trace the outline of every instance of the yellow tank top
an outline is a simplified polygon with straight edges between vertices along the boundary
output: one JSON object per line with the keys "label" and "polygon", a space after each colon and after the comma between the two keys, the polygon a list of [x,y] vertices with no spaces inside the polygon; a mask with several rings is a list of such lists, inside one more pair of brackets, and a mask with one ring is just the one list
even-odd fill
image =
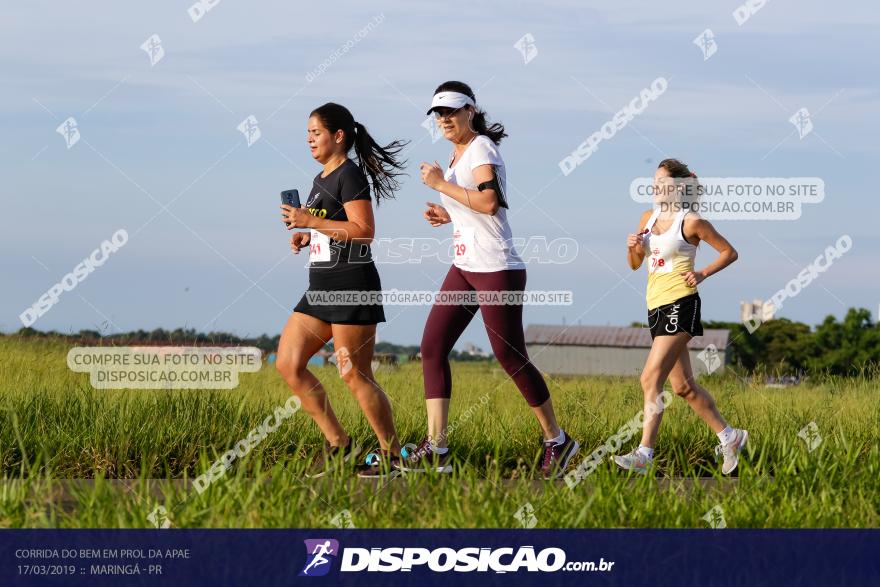
{"label": "yellow tank top", "polygon": [[683,223],[688,210],[682,210],[677,213],[671,226],[662,234],[653,234],[652,229],[660,213],[659,208],[654,211],[645,227],[642,238],[648,264],[648,280],[646,297],[648,309],[652,310],[697,292],[697,288],[686,285],[681,273],[693,271],[697,247],[686,240],[683,234]]}

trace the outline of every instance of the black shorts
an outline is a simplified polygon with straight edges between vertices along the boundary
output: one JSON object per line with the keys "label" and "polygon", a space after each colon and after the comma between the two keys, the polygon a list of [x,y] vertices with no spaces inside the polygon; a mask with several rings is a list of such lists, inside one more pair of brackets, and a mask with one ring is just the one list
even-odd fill
{"label": "black shorts", "polygon": [[[373,262],[334,267],[330,269],[309,270],[309,292],[326,291],[354,291],[381,292],[381,283],[379,274]],[[382,303],[357,305],[335,305],[311,304],[305,293],[293,311],[306,314],[332,324],[370,325],[386,321]]]}
{"label": "black shorts", "polygon": [[695,293],[679,299],[670,304],[663,305],[648,312],[648,322],[652,339],[658,336],[674,335],[680,332],[686,332],[692,337],[703,335],[703,328],[701,322],[701,302],[699,294]]}

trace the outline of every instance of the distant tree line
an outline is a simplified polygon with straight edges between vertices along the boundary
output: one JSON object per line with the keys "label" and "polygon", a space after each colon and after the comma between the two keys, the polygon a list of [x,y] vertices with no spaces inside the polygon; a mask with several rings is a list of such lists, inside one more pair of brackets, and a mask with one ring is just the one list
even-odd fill
{"label": "distant tree line", "polygon": [[730,330],[730,344],[732,352],[732,362],[751,372],[759,370],[784,374],[817,373],[852,376],[867,371],[876,371],[880,366],[880,324],[872,321],[870,310],[850,308],[841,322],[829,314],[816,328],[784,318],[775,319],[764,322],[751,335],[743,324],[735,322],[704,321],[705,328],[725,328]]}
{"label": "distant tree line", "polygon": [[[738,322],[704,321],[705,328],[730,330],[729,344],[732,363],[750,373],[761,372],[789,375],[816,373],[851,376],[880,369],[880,324],[872,322],[870,310],[850,308],[841,322],[831,315],[813,329],[806,324],[783,318],[767,321],[750,334],[744,325]],[[200,333],[192,329],[165,330],[160,328],[149,331],[139,330],[125,333],[103,334],[95,330],[82,330],[77,333],[42,332],[31,328],[22,328],[15,335],[23,337],[57,337],[81,344],[124,346],[142,344],[193,345],[231,345],[254,346],[267,353],[276,352],[280,336],[241,337],[225,332]],[[388,353],[413,358],[419,353],[419,346],[380,342],[375,346],[376,353]],[[450,359],[458,361],[493,361],[494,357],[480,357],[453,350]],[[333,352],[332,343],[327,343],[325,350]],[[634,326],[646,326],[635,322]]]}
{"label": "distant tree line", "polygon": [[230,345],[253,346],[267,352],[274,352],[277,348],[280,334],[270,338],[264,334],[257,337],[242,337],[224,332],[199,333],[194,329],[183,329],[167,330],[160,328],[151,331],[139,330],[121,333],[103,334],[96,330],[81,330],[76,333],[60,333],[56,331],[40,331],[27,327],[19,330],[15,335],[22,337],[51,337],[60,338],[81,344],[101,346],[164,345],[223,346]]}
{"label": "distant tree line", "polygon": [[[729,348],[732,363],[750,373],[759,372],[792,375],[825,373],[835,375],[853,376],[863,373],[876,373],[880,368],[880,323],[872,322],[870,310],[861,308],[850,308],[841,322],[829,314],[815,329],[806,324],[784,318],[774,319],[763,323],[752,333],[740,322],[702,321],[705,328],[730,330]],[[648,328],[645,324],[636,322],[631,325]]]}
{"label": "distant tree line", "polygon": [[[389,353],[399,355],[405,355],[411,358],[416,357],[420,352],[420,347],[417,345],[402,345],[386,342],[381,342],[376,344],[375,349],[376,353]],[[455,350],[452,350],[450,354],[450,360],[466,362],[490,362],[495,360],[493,354],[486,357],[478,356]]]}
{"label": "distant tree line", "polygon": [[[25,337],[59,338],[78,344],[113,346],[154,345],[192,345],[196,346],[227,345],[254,346],[268,354],[277,350],[281,334],[270,337],[264,334],[257,337],[240,337],[231,333],[221,332],[200,333],[193,329],[183,329],[167,330],[160,328],[151,331],[139,330],[124,333],[102,334],[96,330],[81,330],[76,333],[62,333],[55,331],[41,331],[28,327],[19,329],[14,336]],[[388,342],[380,342],[375,345],[376,353],[387,353],[409,357],[416,357],[420,349],[418,345],[399,345]],[[453,350],[450,355],[451,360],[460,361],[492,361],[493,357],[484,358]],[[324,350],[333,352],[332,342],[325,345]]]}

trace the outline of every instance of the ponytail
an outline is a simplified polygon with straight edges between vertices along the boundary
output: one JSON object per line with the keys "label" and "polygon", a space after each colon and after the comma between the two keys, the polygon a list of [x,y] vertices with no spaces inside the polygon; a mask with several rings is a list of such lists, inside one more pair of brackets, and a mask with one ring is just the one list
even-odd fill
{"label": "ponytail", "polygon": [[401,171],[405,168],[406,161],[397,158],[409,141],[396,140],[384,146],[379,145],[369,133],[364,125],[355,121],[350,111],[342,105],[330,102],[317,108],[310,115],[319,117],[324,125],[332,134],[342,129],[344,136],[346,153],[354,148],[358,165],[369,181],[376,198],[377,205],[384,199],[394,198],[394,192],[400,188],[398,177],[405,174]]}
{"label": "ponytail", "polygon": [[400,186],[397,176],[404,175],[401,170],[405,168],[406,160],[398,161],[397,157],[406,145],[406,141],[396,140],[383,147],[378,144],[368,132],[364,125],[353,121],[354,135],[353,146],[362,172],[369,177],[378,204],[381,199],[394,198],[394,192],[398,190]]}
{"label": "ponytail", "polygon": [[485,111],[479,109],[475,109],[475,113],[472,122],[474,131],[481,135],[487,136],[494,144],[498,145],[504,137],[508,136],[502,124],[497,122],[490,125],[487,122],[487,116]]}

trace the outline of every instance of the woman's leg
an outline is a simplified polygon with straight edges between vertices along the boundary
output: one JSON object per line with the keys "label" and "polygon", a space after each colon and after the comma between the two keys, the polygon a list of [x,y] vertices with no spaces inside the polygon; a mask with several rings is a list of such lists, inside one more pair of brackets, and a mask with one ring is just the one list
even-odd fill
{"label": "woman's leg", "polygon": [[[421,353],[428,425],[428,439],[434,446],[442,448],[447,446],[448,411],[452,385],[449,355],[454,345],[472,319],[478,309],[477,305],[434,305],[429,314],[425,327],[421,344]],[[464,278],[460,270],[453,265],[449,271],[441,287],[441,291],[469,291],[473,289]]]}
{"label": "woman's leg", "polygon": [[691,337],[688,333],[680,332],[674,335],[657,336],[654,340],[640,378],[644,396],[644,421],[642,438],[640,445],[653,449],[662,416],[662,411],[656,410],[663,386],[674,366],[683,351],[687,353],[686,346]]}
{"label": "woman's leg", "polygon": [[357,400],[363,412],[376,435],[381,449],[389,451],[395,455],[400,455],[400,445],[395,428],[390,403],[386,395],[374,378],[371,364],[374,350],[376,325],[356,325],[332,324],[332,330],[338,366],[342,378]]}
{"label": "woman's leg", "polygon": [[[483,304],[480,308],[483,320],[495,357],[513,380],[538,420],[546,441],[557,437],[562,433],[556,419],[547,384],[539,370],[529,359],[525,344],[522,316],[524,307],[520,304],[502,305]],[[524,291],[526,280],[526,270],[511,270],[481,274],[469,273],[468,277],[479,291],[508,291],[520,293]]]}
{"label": "woman's leg", "polygon": [[538,406],[531,406],[531,409],[536,417],[542,430],[544,440],[550,440],[558,437],[561,433],[561,429],[557,422],[551,398],[548,398],[545,402]]}
{"label": "woman's leg", "polygon": [[686,347],[679,356],[678,360],[669,375],[669,379],[675,393],[684,398],[690,406],[712,429],[718,437],[721,444],[721,452],[723,456],[722,473],[726,475],[731,473],[737,467],[740,453],[748,442],[748,431],[730,427],[720,414],[715,403],[714,399],[708,391],[696,383],[691,367],[688,353]]}
{"label": "woman's leg", "polygon": [[717,409],[714,399],[708,391],[696,383],[691,366],[688,351],[686,347],[681,352],[678,359],[669,375],[669,380],[674,392],[687,401],[689,405],[710,427],[716,434],[728,427],[726,422]]}
{"label": "woman's leg", "polygon": [[306,314],[294,312],[290,317],[281,335],[276,360],[276,368],[294,393],[302,403],[301,407],[316,423],[331,446],[345,446],[350,439],[338,421],[330,405],[329,400],[320,382],[307,368],[308,361],[316,353],[332,338],[331,325]]}

